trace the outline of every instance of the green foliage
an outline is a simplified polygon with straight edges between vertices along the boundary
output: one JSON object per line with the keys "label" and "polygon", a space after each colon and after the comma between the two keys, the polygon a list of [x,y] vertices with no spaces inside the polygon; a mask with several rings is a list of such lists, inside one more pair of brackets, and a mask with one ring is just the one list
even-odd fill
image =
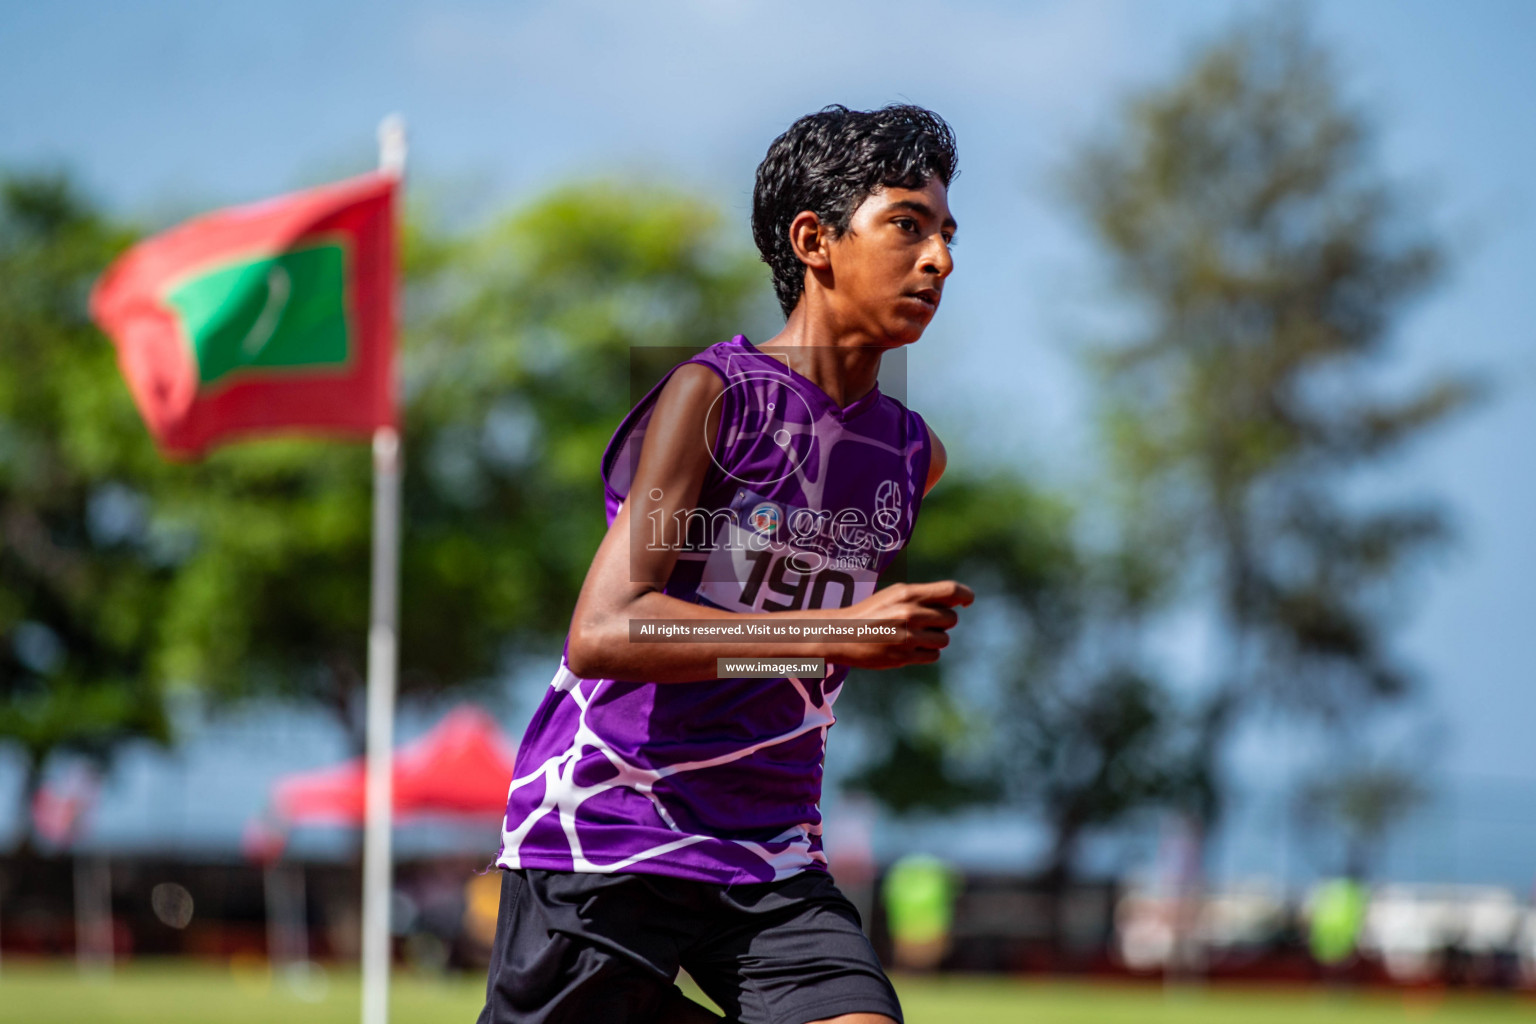
{"label": "green foliage", "polygon": [[0,503],[0,738],[19,745],[33,769],[53,749],[67,748],[101,759],[122,739],[133,736],[168,737],[161,689],[146,668],[155,643],[170,567],[148,518],[148,496],[159,467],[125,388],[120,384],[112,352],[89,323],[85,300],[93,276],[128,239],[58,175],[10,176],[0,183]]}
{"label": "green foliage", "polygon": [[1441,375],[1395,395],[1372,385],[1402,312],[1440,276],[1444,251],[1400,190],[1384,178],[1371,159],[1369,121],[1342,98],[1329,54],[1293,16],[1245,21],[1207,48],[1179,79],[1134,101],[1117,133],[1085,152],[1073,178],[1078,205],[1112,263],[1118,284],[1142,312],[1143,330],[1094,354],[1109,447],[1122,490],[1124,518],[1183,582],[1183,594],[1208,601],[1228,651],[1201,715],[1198,759],[1207,778],[1196,811],[1209,822],[1220,813],[1219,755],[1224,738],[1261,701],[1343,722],[1409,689],[1410,676],[1388,645],[1396,589],[1409,569],[1448,535],[1442,513],[1430,502],[1368,503],[1353,481],[1469,403],[1478,390],[1469,378]]}

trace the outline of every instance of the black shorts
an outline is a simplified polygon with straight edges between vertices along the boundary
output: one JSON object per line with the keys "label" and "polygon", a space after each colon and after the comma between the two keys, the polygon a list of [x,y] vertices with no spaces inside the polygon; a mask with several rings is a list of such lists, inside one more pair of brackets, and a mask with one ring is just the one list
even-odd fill
{"label": "black shorts", "polygon": [[875,1012],[902,1021],[898,999],[861,927],[857,912],[824,871],[806,871],[777,882],[727,886],[655,875],[577,873],[528,869],[505,871],[482,1024],[650,1024],[678,994],[673,983],[681,966],[731,1019],[747,1024],[800,1024],[846,1013]]}

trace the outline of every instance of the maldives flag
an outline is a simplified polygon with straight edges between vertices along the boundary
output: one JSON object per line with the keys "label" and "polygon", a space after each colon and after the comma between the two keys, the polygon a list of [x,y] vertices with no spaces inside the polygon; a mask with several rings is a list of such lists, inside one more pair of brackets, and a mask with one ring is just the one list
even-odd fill
{"label": "maldives flag", "polygon": [[142,416],[164,452],[175,456],[194,457],[224,439],[284,430],[368,436],[377,427],[395,425],[394,349],[396,260],[394,214],[398,177],[380,172],[199,217],[132,247],[101,276],[91,296],[91,315],[117,346],[119,363]]}

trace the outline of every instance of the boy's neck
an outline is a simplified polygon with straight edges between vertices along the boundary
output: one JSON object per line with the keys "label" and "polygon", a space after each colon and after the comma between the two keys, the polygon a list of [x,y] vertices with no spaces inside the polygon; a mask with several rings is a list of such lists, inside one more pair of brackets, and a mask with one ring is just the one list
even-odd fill
{"label": "boy's neck", "polygon": [[757,346],[760,350],[783,353],[789,360],[790,368],[813,382],[842,408],[850,405],[875,387],[885,346],[881,346],[865,334],[837,330],[824,319],[809,315],[806,302],[802,301],[795,307],[782,330],[767,341]]}

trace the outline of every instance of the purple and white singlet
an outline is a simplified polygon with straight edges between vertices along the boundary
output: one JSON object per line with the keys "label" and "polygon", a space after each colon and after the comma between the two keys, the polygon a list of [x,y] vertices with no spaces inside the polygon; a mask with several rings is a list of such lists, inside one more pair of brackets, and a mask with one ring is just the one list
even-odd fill
{"label": "purple and white singlet", "polygon": [[[806,869],[825,870],[819,809],[825,741],[847,667],[837,666],[821,678],[731,679],[668,684],[577,678],[563,660],[520,745],[507,807],[499,866],[587,872],[642,872],[727,884],[776,880]],[[686,361],[710,367],[724,381],[717,445],[699,497],[696,522],[636,524],[634,536],[682,546],[665,592],[694,603],[740,612],[844,607],[873,593],[878,576],[910,538],[929,467],[931,445],[922,418],[876,388],[842,409],[815,384],[738,335]],[[601,460],[609,524],[626,498],[650,417],[670,371],[623,420]],[[792,657],[804,649],[785,644],[777,656]]]}

